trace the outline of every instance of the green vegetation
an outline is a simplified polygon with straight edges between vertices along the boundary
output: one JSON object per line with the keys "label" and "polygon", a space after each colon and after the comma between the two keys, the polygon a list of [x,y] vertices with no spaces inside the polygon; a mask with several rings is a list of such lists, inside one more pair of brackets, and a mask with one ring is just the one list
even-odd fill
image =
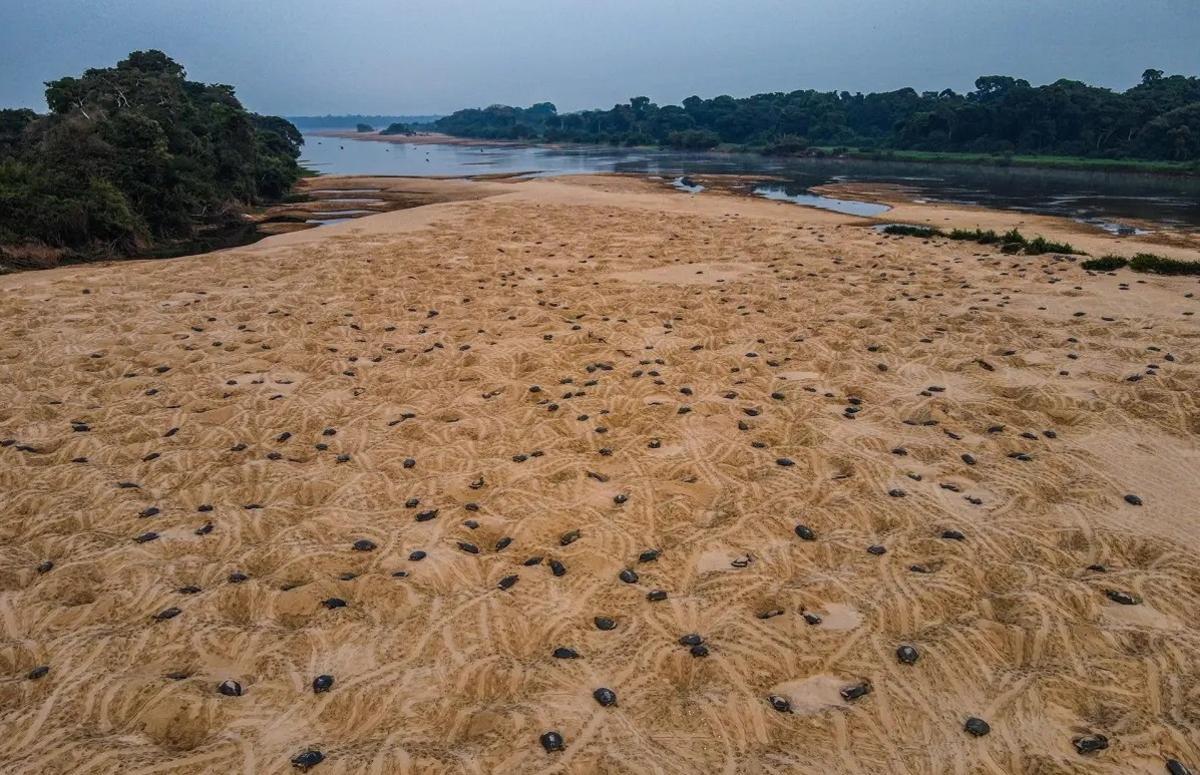
{"label": "green vegetation", "polygon": [[951,239],[961,241],[972,241],[984,244],[991,244],[1007,242],[1021,244],[1026,240],[1016,231],[1009,235],[1010,239],[1005,239],[993,230],[984,231],[979,229],[971,230],[955,229],[947,236]]}
{"label": "green vegetation", "polygon": [[1131,259],[1115,255],[1110,255],[1099,258],[1086,260],[1080,264],[1083,269],[1091,271],[1113,271],[1127,266],[1135,272],[1169,275],[1200,275],[1200,261],[1189,261],[1174,259],[1147,253],[1138,253]]}
{"label": "green vegetation", "polygon": [[[718,146],[721,142],[720,136],[715,132],[707,130],[699,130],[689,129],[687,130],[670,132],[667,136],[665,144],[669,147],[682,150],[710,150]],[[625,144],[646,144],[648,143],[630,141]],[[638,137],[639,141],[646,138]]]}
{"label": "green vegetation", "polygon": [[688,149],[735,148],[778,154],[818,155],[829,152],[917,160],[945,160],[945,154],[962,154],[953,160],[998,163],[1046,163],[1052,166],[1098,165],[1156,163],[1155,171],[1200,171],[1200,78],[1146,70],[1139,84],[1122,93],[1065,79],[1039,87],[1004,75],[977,78],[974,91],[959,95],[951,90],[919,93],[910,88],[884,93],[817,92],[812,90],[707,99],[691,96],[680,105],[659,106],[642,96],[610,109],[561,114],[549,101],[522,108],[501,105],[459,111],[434,123],[438,132],[480,138],[599,143],[630,146],[657,145]]}
{"label": "green vegetation", "polygon": [[1024,243],[1023,252],[1028,255],[1039,255],[1048,253],[1074,255],[1087,255],[1084,252],[1076,249],[1068,243],[1047,241],[1044,237],[1039,236]]}
{"label": "green vegetation", "polygon": [[401,135],[410,136],[416,134],[416,130],[409,124],[401,122],[395,122],[390,124],[379,133],[382,135],[388,136],[395,135]]}
{"label": "green vegetation", "polygon": [[1103,257],[1085,260],[1080,265],[1083,269],[1091,271],[1111,271],[1125,267],[1130,262],[1124,257],[1113,255],[1103,256]]}
{"label": "green vegetation", "polygon": [[942,231],[934,227],[893,224],[887,226],[883,229],[884,233],[891,235],[925,238],[939,237],[946,236]]}
{"label": "green vegetation", "polygon": [[1039,255],[1050,253],[1072,255],[1086,255],[1069,244],[1049,241],[1040,236],[1029,240],[1015,228],[1000,235],[993,230],[972,230],[954,229],[949,234],[935,227],[892,224],[883,229],[884,233],[892,235],[925,238],[941,237],[957,241],[968,241],[984,244],[998,244],[1002,252],[1014,254]]}
{"label": "green vegetation", "polygon": [[1015,228],[1000,235],[993,230],[967,230],[955,229],[948,236],[951,240],[971,241],[983,244],[999,244],[1003,253],[1023,253],[1029,255],[1040,255],[1048,253],[1063,254],[1084,254],[1067,243],[1052,242],[1040,236],[1029,240]]}
{"label": "green vegetation", "polygon": [[1138,272],[1168,275],[1200,275],[1200,262],[1179,260],[1146,253],[1139,253],[1129,260],[1129,267],[1134,271]]}
{"label": "green vegetation", "polygon": [[54,263],[57,259],[126,255],[191,238],[200,228],[239,222],[242,206],[282,198],[302,174],[297,161],[303,140],[298,130],[283,118],[250,114],[237,100],[232,86],[187,81],[184,68],[160,51],[138,51],[111,68],[89,69],[80,77],[66,77],[47,83],[48,116],[25,110],[0,110],[0,256],[4,263],[22,263],[18,256],[38,256],[37,264]]}
{"label": "green vegetation", "polygon": [[370,133],[375,131],[373,126],[369,124],[363,123],[358,123],[356,126],[356,132],[363,133]]}

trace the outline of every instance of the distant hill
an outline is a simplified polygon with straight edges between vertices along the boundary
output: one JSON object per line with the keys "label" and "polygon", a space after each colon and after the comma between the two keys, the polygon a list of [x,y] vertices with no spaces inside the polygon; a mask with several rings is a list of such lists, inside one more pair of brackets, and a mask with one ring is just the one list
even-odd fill
{"label": "distant hill", "polygon": [[360,124],[365,124],[376,128],[385,127],[395,123],[412,125],[431,124],[442,117],[437,115],[367,115],[347,114],[341,115],[307,116],[292,116],[286,117],[290,122],[302,130],[311,129],[340,129],[353,130]]}

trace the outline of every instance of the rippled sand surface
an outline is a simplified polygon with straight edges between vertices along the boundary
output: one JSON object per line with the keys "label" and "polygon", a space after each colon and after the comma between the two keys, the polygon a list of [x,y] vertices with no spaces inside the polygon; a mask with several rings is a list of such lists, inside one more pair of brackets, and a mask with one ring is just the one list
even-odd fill
{"label": "rippled sand surface", "polygon": [[[883,237],[853,218],[712,194],[692,198],[614,177],[492,185],[489,197],[395,212],[205,257],[64,269],[0,278],[0,771],[8,773],[286,773],[302,751],[321,751],[319,772],[1162,773],[1168,758],[1200,763],[1200,382],[1195,279],[1089,275],[1063,257],[1009,257],[979,246]],[[1104,734],[1109,748],[1083,756],[1072,740]],[[963,731],[971,715],[991,725],[985,738]],[[564,750],[545,752],[539,736],[558,731]],[[913,665],[896,659],[902,644],[918,650]],[[333,676],[332,689],[314,694],[314,677]],[[618,697],[606,708],[592,697],[599,687]],[[218,693],[220,682],[237,681],[241,697]]]}

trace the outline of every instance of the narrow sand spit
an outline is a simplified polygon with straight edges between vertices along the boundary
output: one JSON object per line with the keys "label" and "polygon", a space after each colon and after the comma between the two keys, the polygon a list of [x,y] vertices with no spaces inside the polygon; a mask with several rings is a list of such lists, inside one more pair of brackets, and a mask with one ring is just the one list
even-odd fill
{"label": "narrow sand spit", "polygon": [[[78,267],[0,278],[0,772],[11,773],[286,773],[306,750],[322,754],[316,773],[1163,773],[1168,759],[1200,764],[1200,384],[1197,279],[1088,274],[1063,256],[1014,257],[976,246],[880,236],[868,221],[741,197],[672,194],[635,179],[597,177],[489,185],[485,198],[451,201],[272,238],[250,248],[185,259]],[[1071,238],[1076,226],[1040,218],[1034,231]],[[1073,740],[1103,734],[1108,748],[1082,755]],[[964,732],[968,717],[987,721],[987,736]],[[546,752],[540,738],[561,735],[562,751]]]}

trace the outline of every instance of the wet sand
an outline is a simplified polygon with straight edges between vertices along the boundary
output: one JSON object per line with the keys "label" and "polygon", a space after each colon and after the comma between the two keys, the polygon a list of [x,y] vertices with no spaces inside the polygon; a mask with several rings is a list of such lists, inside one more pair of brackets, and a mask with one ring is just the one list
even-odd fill
{"label": "wet sand", "polygon": [[[518,182],[440,181],[440,203],[269,238],[251,247],[180,259],[72,267],[0,277],[0,729],[0,772],[287,773],[301,754],[326,772],[1162,773],[1171,757],[1195,769],[1200,761],[1200,478],[1197,278],[1089,274],[1065,256],[1008,256],[981,245],[881,236],[866,219],[716,193],[688,196],[630,177],[586,177]],[[926,207],[910,214],[950,228],[975,219],[1130,252],[1138,247],[1055,219]]]}
{"label": "wet sand", "polygon": [[302,179],[295,188],[299,201],[274,205],[251,217],[258,223],[258,231],[266,236],[327,227],[326,219],[351,220],[377,213],[424,206],[438,203],[482,198],[509,190],[490,185],[488,181],[501,181],[514,177],[507,175],[478,176],[472,179],[441,177],[411,178],[391,176],[353,176],[324,175]]}

